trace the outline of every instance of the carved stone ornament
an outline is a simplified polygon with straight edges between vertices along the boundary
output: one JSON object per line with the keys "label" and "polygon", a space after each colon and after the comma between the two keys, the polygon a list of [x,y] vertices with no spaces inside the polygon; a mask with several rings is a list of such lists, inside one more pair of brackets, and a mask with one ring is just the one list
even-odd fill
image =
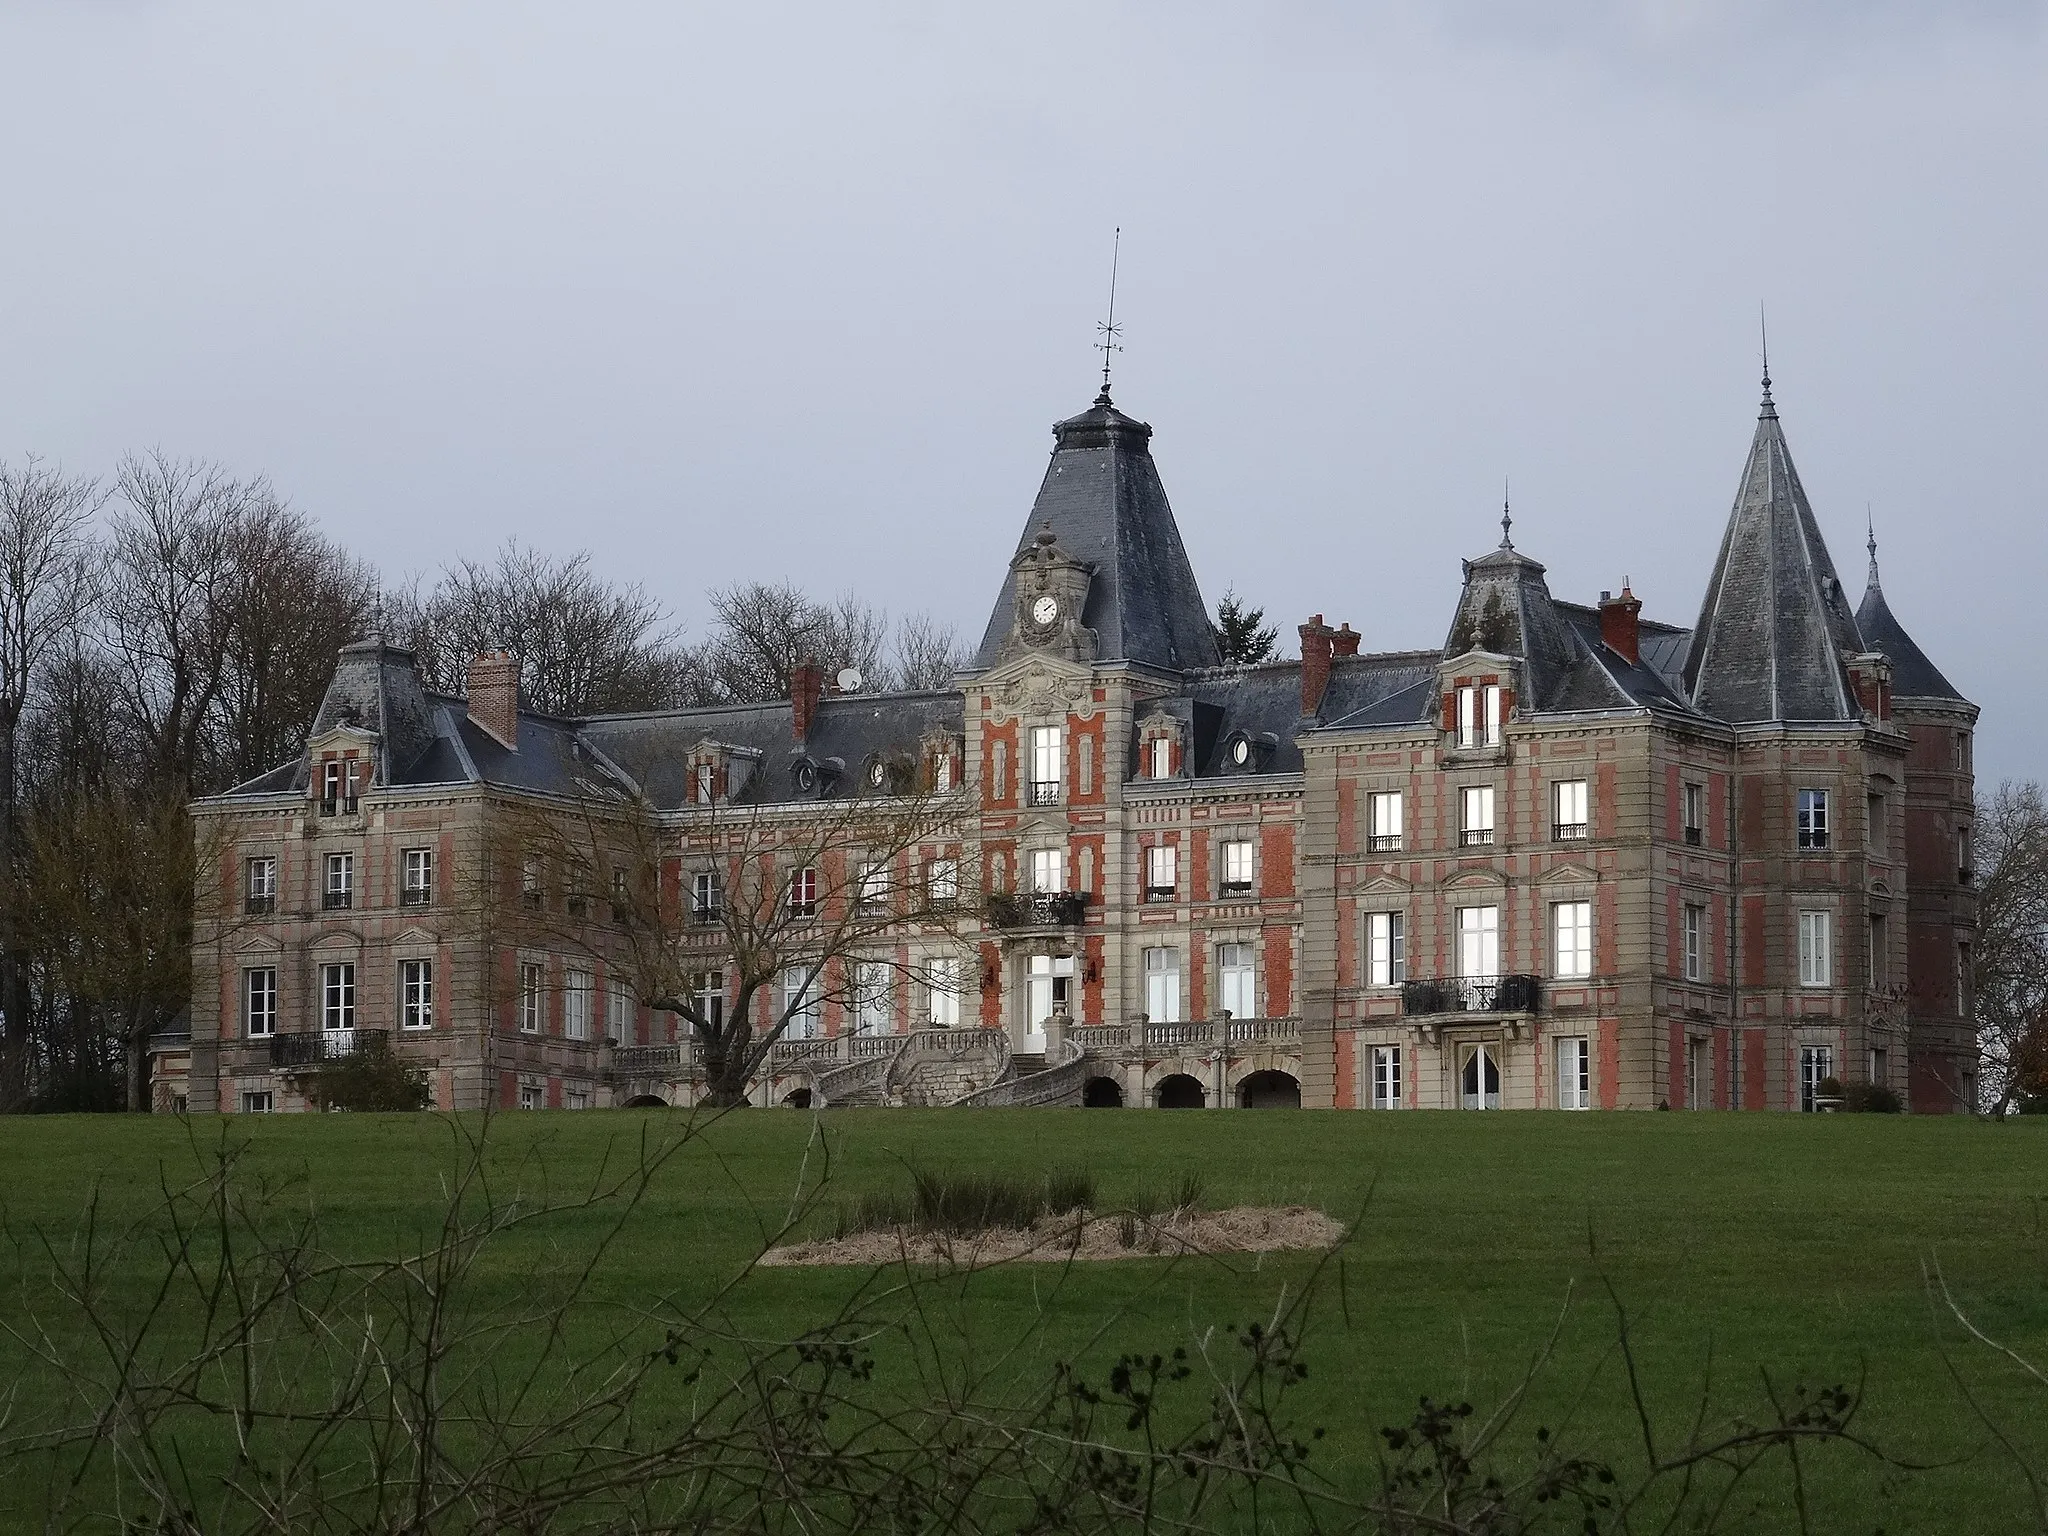
{"label": "carved stone ornament", "polygon": [[1080,623],[1093,568],[1062,551],[1051,528],[1044,528],[1012,562],[1014,604],[1012,629],[1002,648],[998,661],[1034,651],[1049,653],[1082,663],[1095,658],[1098,637]]}

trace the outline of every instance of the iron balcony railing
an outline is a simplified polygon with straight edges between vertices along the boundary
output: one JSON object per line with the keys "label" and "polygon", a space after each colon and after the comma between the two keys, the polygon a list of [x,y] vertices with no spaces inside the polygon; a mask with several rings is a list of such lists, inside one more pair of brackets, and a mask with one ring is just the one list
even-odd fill
{"label": "iron balcony railing", "polygon": [[1027,803],[1034,806],[1057,804],[1059,800],[1061,784],[1059,780],[1034,780],[1029,782],[1027,790]]}
{"label": "iron balcony railing", "polygon": [[382,1046],[388,1040],[388,1031],[367,1029],[323,1029],[314,1031],[275,1035],[270,1038],[270,1058],[272,1067],[281,1068],[311,1065],[344,1057],[374,1046]]}
{"label": "iron balcony railing", "polygon": [[1553,831],[1554,839],[1559,841],[1578,840],[1587,840],[1589,832],[1588,823],[1581,821],[1555,822]]}
{"label": "iron balcony railing", "polygon": [[1368,840],[1368,852],[1402,852],[1404,839],[1402,833],[1373,833]]}
{"label": "iron balcony railing", "polygon": [[1462,976],[1437,980],[1411,980],[1402,985],[1403,1014],[1412,1017],[1462,1013],[1535,1013],[1539,1005],[1540,979],[1534,975]]}
{"label": "iron balcony railing", "polygon": [[1491,845],[1495,839],[1494,829],[1490,827],[1465,828],[1461,833],[1460,841],[1462,846]]}
{"label": "iron balcony railing", "polygon": [[1088,896],[1086,892],[1062,891],[1025,893],[1000,893],[989,897],[987,906],[989,922],[997,928],[1014,928],[1056,926],[1078,926],[1083,920]]}

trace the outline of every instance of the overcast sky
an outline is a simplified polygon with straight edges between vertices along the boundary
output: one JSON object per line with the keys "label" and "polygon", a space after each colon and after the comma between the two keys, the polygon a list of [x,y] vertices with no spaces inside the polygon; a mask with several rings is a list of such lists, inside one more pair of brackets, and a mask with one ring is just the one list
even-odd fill
{"label": "overcast sky", "polygon": [[1311,611],[1362,629],[1368,650],[1441,644],[1464,557],[1491,548],[1508,475],[1518,545],[1548,565],[1553,592],[1585,601],[1628,576],[1651,618],[1693,622],[1756,417],[1758,303],[1768,305],[1775,391],[1794,455],[1846,584],[1861,591],[1866,503],[1874,511],[1892,606],[1940,667],[1982,706],[1980,778],[2048,775],[2048,718],[2025,618],[2040,616],[2043,563],[2048,32],[2040,3],[1646,0],[1386,4],[983,4],[373,3],[0,0],[0,456],[37,452],[88,471],[152,444],[264,474],[333,533],[396,575],[519,538],[644,582],[694,628],[706,586],[762,577],[938,613],[977,637],[1042,473],[1051,424],[1091,398],[1112,228],[1123,226],[1116,401],[1157,428],[1153,447],[1206,595],[1233,587],[1291,631]]}

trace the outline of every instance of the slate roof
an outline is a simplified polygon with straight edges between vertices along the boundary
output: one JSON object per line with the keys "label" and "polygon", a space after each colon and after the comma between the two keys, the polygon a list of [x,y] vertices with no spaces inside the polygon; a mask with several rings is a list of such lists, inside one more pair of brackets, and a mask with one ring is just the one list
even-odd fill
{"label": "slate roof", "polygon": [[1868,647],[1886,654],[1892,666],[1892,693],[1894,698],[1928,698],[1968,703],[1959,692],[1943,675],[1905,631],[1888,605],[1879,580],[1874,533],[1870,543],[1870,559],[1866,589],[1856,613],[1857,626]]}
{"label": "slate roof", "polygon": [[[1419,683],[1432,687],[1438,655],[1434,651],[1336,657],[1325,692],[1322,720],[1303,722],[1299,660],[1208,669],[1188,676],[1182,692],[1153,701],[1137,711],[1135,724],[1141,731],[1146,720],[1162,714],[1181,721],[1189,746],[1187,761],[1194,779],[1211,779],[1255,773],[1299,773],[1304,763],[1296,732],[1333,719],[1333,711],[1352,718],[1383,707],[1390,699],[1405,699]],[[1240,767],[1231,756],[1231,745],[1242,734],[1254,747],[1251,768]],[[1405,703],[1397,706],[1398,723],[1411,723],[1421,715]]]}
{"label": "slate roof", "polygon": [[[1176,671],[1217,666],[1221,660],[1205,605],[1149,448],[1153,428],[1116,410],[1105,391],[1086,412],[1054,425],[1056,442],[1047,471],[1014,553],[1022,554],[1043,528],[1051,528],[1061,549],[1094,568],[1081,623],[1097,633],[1097,661],[1134,661]],[[1015,573],[1007,571],[974,665],[983,669],[994,665],[1013,622]]]}
{"label": "slate roof", "polygon": [[1766,378],[1758,423],[1686,662],[1684,679],[1695,705],[1706,714],[1731,723],[1857,719],[1861,715],[1845,677],[1845,658],[1866,649],[1790,456]]}

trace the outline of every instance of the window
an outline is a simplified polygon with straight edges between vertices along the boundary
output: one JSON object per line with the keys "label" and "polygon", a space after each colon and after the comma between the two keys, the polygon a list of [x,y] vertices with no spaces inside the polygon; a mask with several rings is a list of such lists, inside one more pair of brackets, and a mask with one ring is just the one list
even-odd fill
{"label": "window", "polygon": [[1065,850],[1059,848],[1031,850],[1031,867],[1032,891],[1043,893],[1059,892],[1065,890]]}
{"label": "window", "polygon": [[1402,1048],[1398,1045],[1372,1046],[1370,1056],[1372,1077],[1370,1102],[1374,1109],[1398,1109],[1403,1105]]}
{"label": "window", "polygon": [[253,1039],[274,1035],[276,1029],[278,1002],[276,970],[270,967],[246,969],[242,974],[243,1015],[245,1034]]}
{"label": "window", "polygon": [[1744,1106],[1744,1092],[1742,1068],[1742,1035],[1740,1030],[1732,1030],[1729,1035],[1728,1068],[1728,1105],[1731,1110],[1741,1110]]}
{"label": "window", "polygon": [[1587,783],[1583,779],[1557,782],[1553,787],[1554,840],[1585,840],[1589,834]]}
{"label": "window", "polygon": [[606,1000],[606,1032],[613,1044],[630,1046],[638,1043],[637,1006],[634,994],[617,976],[608,977]]}
{"label": "window", "polygon": [[348,758],[343,762],[342,791],[342,810],[344,814],[355,814],[357,810],[361,763],[356,758]]}
{"label": "window", "polygon": [[1252,894],[1253,886],[1253,843],[1248,840],[1226,840],[1220,846],[1221,878],[1219,884],[1219,894],[1224,897]]}
{"label": "window", "polygon": [[1817,1110],[1821,1082],[1834,1076],[1832,1046],[1804,1046],[1800,1048],[1800,1098],[1799,1107],[1802,1112],[1813,1112]]}
{"label": "window", "polygon": [[931,859],[925,864],[927,897],[932,906],[942,906],[955,902],[959,896],[959,860],[951,856]]}
{"label": "window", "polygon": [[933,786],[935,791],[940,792],[950,791],[954,784],[954,760],[951,752],[942,752],[935,757],[933,771]]}
{"label": "window", "polygon": [[800,917],[815,916],[817,909],[817,873],[815,867],[805,865],[792,872],[789,884],[789,908],[791,915]]}
{"label": "window", "polygon": [[1797,845],[1799,849],[1822,850],[1829,848],[1829,830],[1828,791],[1824,789],[1802,789],[1797,792]]}
{"label": "window", "polygon": [[700,805],[711,805],[715,799],[716,771],[715,764],[708,762],[700,762],[694,768],[694,802]]}
{"label": "window", "polygon": [[961,962],[955,957],[938,957],[929,962],[926,968],[927,994],[927,1014],[930,1024],[937,1027],[951,1027],[959,1025],[962,982]]}
{"label": "window", "polygon": [[1395,911],[1368,914],[1368,978],[1370,986],[1398,986],[1406,980],[1404,914]]}
{"label": "window", "polygon": [[1967,825],[1960,825],[1956,832],[1956,853],[1959,884],[1968,885],[1973,877],[1973,865],[1971,841],[1971,828]]}
{"label": "window", "polygon": [[1180,1022],[1180,976],[1177,951],[1166,946],[1144,949],[1144,964],[1146,980],[1147,1015],[1149,1020],[1156,1023]]}
{"label": "window", "polygon": [[690,981],[690,998],[707,1027],[715,1032],[723,1027],[725,1016],[725,972],[721,969],[691,974]]}
{"label": "window", "polygon": [[1483,1043],[1463,1047],[1461,1051],[1460,1080],[1461,1106],[1467,1109],[1497,1109],[1501,1107],[1501,1082],[1496,1047]]}
{"label": "window", "polygon": [[1173,744],[1170,738],[1156,735],[1149,741],[1149,777],[1156,780],[1168,779],[1173,776],[1172,759]]}
{"label": "window", "polygon": [[587,1088],[577,1087],[565,1087],[563,1097],[563,1107],[568,1110],[582,1110],[590,1107],[590,1093]]}
{"label": "window", "polygon": [[715,870],[698,871],[693,877],[691,915],[693,922],[704,924],[719,921],[722,916],[723,899],[721,875]]}
{"label": "window", "polygon": [[1799,912],[1798,942],[1799,984],[1804,987],[1829,987],[1833,981],[1831,945],[1831,912],[1810,910]]}
{"label": "window", "polygon": [[1683,978],[1689,981],[1701,981],[1704,977],[1703,952],[1703,940],[1705,921],[1705,908],[1697,904],[1685,904],[1682,909],[1681,938]]}
{"label": "window", "polygon": [[1034,805],[1055,804],[1059,799],[1063,781],[1063,728],[1058,726],[1033,727],[1031,734],[1031,776],[1028,788],[1028,803]]}
{"label": "window", "polygon": [[590,971],[570,970],[563,975],[563,1032],[566,1038],[574,1040],[587,1040],[590,1036],[594,979]]}
{"label": "window", "polygon": [[1490,844],[1494,841],[1494,794],[1492,786],[1473,786],[1461,789],[1461,843],[1466,846]]}
{"label": "window", "polygon": [[1495,906],[1457,908],[1458,952],[1458,975],[1462,978],[1491,980],[1499,975],[1499,908]]}
{"label": "window", "polygon": [[1591,901],[1571,901],[1552,904],[1552,922],[1554,946],[1554,975],[1563,978],[1589,977],[1593,971]]}
{"label": "window", "polygon": [[1258,1016],[1255,994],[1255,976],[1252,945],[1234,943],[1218,945],[1219,1007],[1233,1018],[1253,1018]]}
{"label": "window", "polygon": [[245,1090],[241,1095],[241,1108],[243,1113],[274,1113],[274,1093],[269,1090]]}
{"label": "window", "polygon": [[355,966],[353,962],[327,963],[321,967],[322,991],[322,1028],[329,1031],[352,1030],[355,1026]]}
{"label": "window", "polygon": [[1371,793],[1368,798],[1369,826],[1368,849],[1375,852],[1401,851],[1403,844],[1403,810],[1402,795],[1399,791]]}
{"label": "window", "polygon": [[1457,691],[1457,742],[1460,747],[1497,746],[1501,743],[1502,689],[1496,685],[1458,687]]}
{"label": "window", "polygon": [[544,1106],[544,1087],[538,1084],[522,1083],[518,1089],[518,1107],[522,1110],[541,1110]]}
{"label": "window", "polygon": [[1883,855],[1886,845],[1886,798],[1880,793],[1871,792],[1866,795],[1866,850],[1873,854]]}
{"label": "window", "polygon": [[1710,1108],[1705,1099],[1707,1080],[1706,1055],[1707,1041],[1694,1038],[1686,1040],[1685,1061],[1685,1107],[1694,1110]]}
{"label": "window", "polygon": [[402,865],[401,906],[424,906],[430,903],[434,882],[434,863],[433,850],[429,848],[403,849]]}
{"label": "window", "polygon": [[1871,913],[1869,919],[1868,987],[1874,991],[1883,988],[1888,980],[1888,927],[1886,915],[1882,913]]}
{"label": "window", "polygon": [[1590,1081],[1590,1042],[1586,1036],[1557,1038],[1553,1044],[1556,1075],[1556,1102],[1559,1108],[1569,1110],[1583,1110],[1591,1108]]}
{"label": "window", "polygon": [[802,964],[785,967],[782,976],[782,1015],[787,1021],[784,1038],[800,1040],[815,1039],[820,1035],[821,1013],[821,1000],[817,993],[811,967]]}
{"label": "window", "polygon": [[858,1035],[881,1035],[894,1033],[893,1006],[893,974],[890,965],[874,962],[857,962],[853,964],[854,1006],[853,1030]]}
{"label": "window", "polygon": [[1888,1084],[1888,1051],[1880,1047],[1869,1048],[1867,1079],[1873,1084],[1883,1086]]}
{"label": "window", "polygon": [[337,814],[342,796],[342,766],[339,761],[330,759],[322,764],[321,813],[324,817]]}
{"label": "window", "polygon": [[1173,845],[1156,845],[1145,849],[1145,895],[1148,900],[1171,900],[1175,895],[1177,883],[1177,848]]}
{"label": "window", "polygon": [[524,962],[519,967],[518,1028],[524,1033],[538,1033],[542,1030],[543,1014],[544,969],[538,962]]}
{"label": "window", "polygon": [[874,862],[861,866],[858,878],[858,899],[863,912],[871,915],[887,911],[889,903],[890,870],[886,863]]}
{"label": "window", "polygon": [[245,891],[247,912],[251,914],[267,914],[275,911],[276,903],[277,862],[276,856],[261,856],[247,859],[245,866],[246,874]]}
{"label": "window", "polygon": [[523,906],[530,910],[539,910],[543,904],[543,870],[541,858],[529,855],[522,863],[521,876],[521,896]]}
{"label": "window", "polygon": [[323,907],[329,910],[349,909],[352,905],[353,883],[353,855],[349,853],[334,853],[326,856]]}
{"label": "window", "polygon": [[433,1023],[433,965],[429,959],[409,959],[400,963],[400,1025],[402,1029],[430,1029]]}
{"label": "window", "polygon": [[1688,782],[1681,786],[1683,840],[1688,845],[1697,846],[1702,845],[1705,816],[1705,788],[1702,784]]}
{"label": "window", "polygon": [[1974,981],[1972,963],[1972,946],[1966,942],[1959,942],[1956,949],[1956,966],[1955,989],[1958,1014],[1964,1017],[1971,1017],[1974,1013]]}

